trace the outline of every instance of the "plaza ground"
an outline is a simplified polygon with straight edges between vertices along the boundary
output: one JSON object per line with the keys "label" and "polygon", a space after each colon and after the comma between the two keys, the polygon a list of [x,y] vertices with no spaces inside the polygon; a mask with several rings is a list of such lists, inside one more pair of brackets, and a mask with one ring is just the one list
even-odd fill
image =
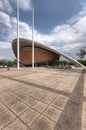
{"label": "plaza ground", "polygon": [[5,69],[0,69],[0,130],[86,130],[86,73],[83,73],[82,69],[73,69],[67,70],[69,69],[63,70],[47,68],[35,68],[34,70],[31,68],[21,68],[19,71],[15,68],[11,68],[8,71],[5,67]]}

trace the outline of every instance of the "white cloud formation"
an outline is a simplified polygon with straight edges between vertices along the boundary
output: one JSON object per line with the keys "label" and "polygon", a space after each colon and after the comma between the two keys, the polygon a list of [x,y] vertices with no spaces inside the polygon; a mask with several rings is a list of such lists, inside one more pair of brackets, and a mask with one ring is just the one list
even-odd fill
{"label": "white cloud formation", "polygon": [[[84,6],[82,10],[77,16],[72,17],[71,19],[67,21],[67,23],[61,25],[57,25],[57,26],[53,28],[49,34],[43,34],[39,32],[35,29],[34,34],[35,41],[41,42],[42,43],[53,48],[61,51],[67,53],[74,58],[76,58],[76,53],[79,49],[80,48],[86,46],[86,9]],[[9,43],[11,43],[13,39],[15,39],[17,36],[17,26],[16,22],[18,20],[14,17],[11,17],[11,16],[3,12],[0,12],[0,38],[7,42],[2,42],[2,40],[0,40],[0,45],[1,47],[6,49],[9,48],[10,50],[10,46]],[[19,21],[20,33],[20,37],[24,38],[31,39],[32,35],[32,27],[28,25],[28,24],[21,21]],[[20,0],[22,1],[21,5],[21,9],[22,7],[24,10],[22,3],[23,5],[24,0]],[[29,2],[28,5],[30,5]],[[7,43],[7,47],[6,45]]]}
{"label": "white cloud formation", "polygon": [[11,27],[11,23],[10,16],[3,12],[0,12],[0,25],[6,26],[7,27]]}
{"label": "white cloud formation", "polygon": [[0,40],[0,49],[6,49],[10,48],[11,50],[11,44],[8,42],[1,42]]}
{"label": "white cloud formation", "polygon": [[33,9],[32,8],[31,0],[20,0],[20,8],[26,11],[29,10]]}
{"label": "white cloud formation", "polygon": [[0,3],[0,10],[10,13],[12,13],[12,11],[13,9],[11,5],[10,0],[1,0]]}
{"label": "white cloud formation", "polygon": [[[1,10],[9,14],[13,14],[11,13],[15,12],[14,7],[15,6],[16,8],[17,0],[12,0],[14,1],[10,0],[0,0],[0,10]],[[31,0],[20,0],[19,2],[19,6],[22,10],[27,11],[32,9],[32,7]]]}

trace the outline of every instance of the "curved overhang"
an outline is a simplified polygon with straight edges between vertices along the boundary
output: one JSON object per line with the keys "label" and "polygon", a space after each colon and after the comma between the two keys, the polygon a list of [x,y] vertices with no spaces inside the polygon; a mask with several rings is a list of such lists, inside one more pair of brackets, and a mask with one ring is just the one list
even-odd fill
{"label": "curved overhang", "polygon": [[[84,66],[80,63],[74,59],[67,55],[62,53],[63,52],[58,51],[44,45],[37,42],[34,42],[34,46],[48,51],[56,55],[63,56],[65,58],[69,61],[79,66],[84,68]],[[32,46],[32,41],[30,40],[25,39],[21,38],[19,39],[20,43],[20,49],[24,47]],[[16,56],[17,56],[17,39],[15,39],[14,41],[13,39],[12,46],[13,50]]]}

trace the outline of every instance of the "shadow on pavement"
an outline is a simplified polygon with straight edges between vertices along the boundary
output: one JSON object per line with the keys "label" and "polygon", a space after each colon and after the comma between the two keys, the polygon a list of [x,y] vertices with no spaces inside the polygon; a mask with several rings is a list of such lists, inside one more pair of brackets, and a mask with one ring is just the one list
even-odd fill
{"label": "shadow on pavement", "polygon": [[54,130],[81,130],[81,124],[82,110],[83,94],[84,80],[84,76],[83,72],[82,72],[79,78],[73,91],[66,105],[66,106],[63,111],[58,121]]}

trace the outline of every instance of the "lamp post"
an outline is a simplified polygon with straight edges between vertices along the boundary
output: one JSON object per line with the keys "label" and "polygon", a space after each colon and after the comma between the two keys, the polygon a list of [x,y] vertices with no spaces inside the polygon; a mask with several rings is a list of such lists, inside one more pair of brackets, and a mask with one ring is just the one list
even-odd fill
{"label": "lamp post", "polygon": [[32,9],[32,67],[34,70],[34,9]]}
{"label": "lamp post", "polygon": [[19,60],[20,59],[19,56],[20,51],[19,50],[19,0],[17,0],[17,67],[19,71],[20,67]]}

